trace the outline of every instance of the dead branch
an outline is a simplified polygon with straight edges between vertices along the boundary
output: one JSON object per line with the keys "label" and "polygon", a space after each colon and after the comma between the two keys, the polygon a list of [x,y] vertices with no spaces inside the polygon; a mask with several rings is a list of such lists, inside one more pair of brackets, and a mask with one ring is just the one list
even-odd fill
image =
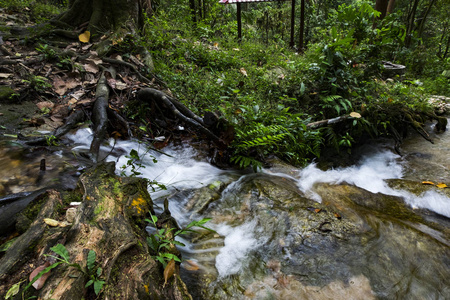
{"label": "dead branch", "polygon": [[346,120],[350,117],[349,113],[348,115],[345,115],[330,119],[327,119],[309,123],[305,126],[310,129],[314,129],[325,126],[338,123]]}
{"label": "dead branch", "polygon": [[96,98],[93,109],[93,114],[92,119],[94,127],[94,138],[92,142],[90,147],[90,151],[94,156],[98,162],[99,149],[102,142],[104,141],[106,134],[108,118],[107,114],[109,93],[109,89],[107,85],[107,81],[104,72],[103,72],[98,82],[96,93]]}

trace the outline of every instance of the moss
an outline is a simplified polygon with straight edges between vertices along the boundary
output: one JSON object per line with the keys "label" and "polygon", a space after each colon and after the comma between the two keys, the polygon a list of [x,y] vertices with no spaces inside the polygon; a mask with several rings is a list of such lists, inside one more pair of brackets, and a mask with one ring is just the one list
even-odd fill
{"label": "moss", "polygon": [[0,101],[10,100],[11,96],[16,92],[13,89],[8,86],[0,86]]}

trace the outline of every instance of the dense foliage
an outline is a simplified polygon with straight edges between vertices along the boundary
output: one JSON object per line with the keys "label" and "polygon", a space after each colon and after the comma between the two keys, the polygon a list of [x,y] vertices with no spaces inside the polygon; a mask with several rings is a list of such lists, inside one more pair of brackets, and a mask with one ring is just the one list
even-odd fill
{"label": "dense foliage", "polygon": [[[429,94],[450,95],[450,25],[447,13],[450,9],[448,1],[415,1],[397,0],[395,9],[383,19],[375,8],[375,0],[348,1],[342,0],[306,1],[305,52],[299,53],[289,47],[291,6],[289,2],[272,2],[243,4],[242,20],[243,26],[243,40],[237,42],[236,5],[222,5],[216,0],[181,1],[177,0],[152,0],[153,15],[147,16],[141,39],[130,44],[144,46],[151,51],[155,64],[154,73],[167,84],[167,89],[187,106],[201,115],[206,111],[213,111],[227,119],[234,126],[236,133],[231,146],[231,161],[242,167],[259,167],[270,154],[300,165],[321,154],[324,149],[334,149],[337,153],[350,152],[352,147],[368,137],[389,136],[399,140],[407,123],[419,124],[434,113],[426,100]],[[1,5],[22,7],[27,5],[35,9],[64,1],[36,1],[0,0]],[[382,60],[407,65],[406,75],[388,77],[384,72]],[[311,122],[345,116],[357,111],[362,118],[350,117],[332,126],[308,127]],[[295,17],[299,19],[300,5],[296,5]],[[295,41],[298,41],[299,27],[296,23]],[[37,21],[41,14],[35,13]],[[116,50],[127,51],[125,47]]]}
{"label": "dense foliage", "polygon": [[[289,48],[289,30],[290,4],[280,2],[249,4],[243,8],[243,40],[240,44],[236,38],[236,13],[234,5],[221,5],[216,2],[203,0],[201,8],[195,12],[197,22],[193,23],[193,12],[187,2],[175,1],[160,1],[153,16],[149,17],[147,34],[143,41],[154,52],[156,71],[167,83],[173,94],[198,112],[209,110],[218,111],[235,125],[237,135],[232,145],[234,149],[232,160],[241,166],[260,166],[265,157],[274,154],[299,165],[320,154],[322,149],[332,147],[337,151],[348,150],[362,138],[397,134],[404,126],[405,114],[431,112],[426,100],[428,94],[450,95],[449,78],[443,75],[450,67],[449,53],[444,55],[442,42],[448,35],[445,16],[436,7],[421,38],[414,30],[410,47],[405,46],[407,1],[397,1],[398,9],[381,20],[377,19],[380,13],[374,9],[374,1],[309,1],[307,7],[306,52],[302,55]],[[305,126],[312,121],[333,118],[347,114],[353,111],[360,112],[363,116],[329,127],[313,130]],[[405,64],[408,71],[404,76],[386,80],[382,66],[382,60]],[[419,10],[424,12],[427,7],[423,3]]]}

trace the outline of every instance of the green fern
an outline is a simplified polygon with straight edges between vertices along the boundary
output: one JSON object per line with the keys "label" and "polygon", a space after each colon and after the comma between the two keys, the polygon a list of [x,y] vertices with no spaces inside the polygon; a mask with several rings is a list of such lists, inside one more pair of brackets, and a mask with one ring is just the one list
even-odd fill
{"label": "green fern", "polygon": [[252,166],[255,170],[262,167],[262,161],[267,153],[274,153],[278,151],[280,145],[289,137],[294,138],[284,126],[274,124],[267,126],[258,122],[253,130],[246,131],[238,130],[234,145],[236,150],[231,159],[232,162],[238,165],[242,168],[246,168]]}

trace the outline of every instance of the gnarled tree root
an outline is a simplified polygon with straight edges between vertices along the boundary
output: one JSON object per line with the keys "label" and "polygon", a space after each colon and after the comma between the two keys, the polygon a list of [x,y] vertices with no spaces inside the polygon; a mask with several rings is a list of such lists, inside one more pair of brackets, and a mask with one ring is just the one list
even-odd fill
{"label": "gnarled tree root", "polygon": [[137,98],[144,102],[149,102],[153,101],[162,105],[169,110],[178,118],[182,121],[189,125],[194,129],[205,135],[213,142],[217,145],[221,146],[223,144],[221,140],[217,136],[204,126],[201,118],[196,115],[191,111],[179,102],[160,91],[152,88],[144,88],[138,92]]}

